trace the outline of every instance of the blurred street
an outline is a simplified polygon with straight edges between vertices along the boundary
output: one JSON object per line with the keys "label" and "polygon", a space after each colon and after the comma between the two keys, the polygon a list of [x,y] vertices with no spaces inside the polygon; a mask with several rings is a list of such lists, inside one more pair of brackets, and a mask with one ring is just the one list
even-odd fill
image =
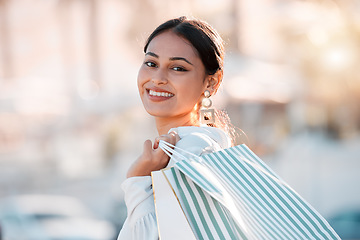
{"label": "blurred street", "polygon": [[[183,15],[204,19],[217,29],[226,42],[226,53],[223,85],[213,100],[215,107],[226,110],[237,129],[237,144],[245,143],[330,222],[343,239],[360,239],[360,166],[360,0],[318,0],[231,0],[135,1],[117,0],[0,0],[0,228],[5,240],[115,239],[126,217],[126,211],[120,186],[130,165],[141,153],[144,140],[157,137],[153,120],[144,110],[138,95],[136,82],[138,70],[142,63],[144,42],[149,33],[163,21]],[[76,209],[88,209],[90,215],[63,215],[55,210],[70,208],[70,203],[49,204],[49,208],[31,212],[23,210],[24,204],[14,201],[26,196],[40,197],[36,201],[54,202],[46,197],[69,197],[69,202],[76,202]],[[94,234],[90,237],[75,231],[60,237],[61,229],[72,224],[79,229],[101,221],[98,230],[102,236]],[[20,230],[25,234],[12,235]]]}

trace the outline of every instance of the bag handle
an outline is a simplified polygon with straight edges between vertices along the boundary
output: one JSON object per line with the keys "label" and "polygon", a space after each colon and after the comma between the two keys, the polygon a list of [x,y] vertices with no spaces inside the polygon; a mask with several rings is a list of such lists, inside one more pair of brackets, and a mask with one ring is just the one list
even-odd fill
{"label": "bag handle", "polygon": [[[167,142],[163,140],[160,140],[159,145],[160,148],[171,158],[176,162],[179,162],[183,160],[189,160],[189,158],[194,159],[199,162],[202,162],[202,159],[197,155],[180,148]],[[237,156],[238,158],[255,168],[267,175],[270,178],[277,182],[286,186],[289,188],[291,187],[285,182],[283,180],[276,177],[270,172],[266,169],[260,165],[249,160],[245,157],[238,155]],[[186,155],[189,156],[189,157],[186,157]]]}
{"label": "bag handle", "polygon": [[[198,160],[199,158],[199,156],[197,155],[180,148],[163,140],[160,140],[159,143],[159,147],[171,158],[176,162],[179,162],[183,160],[188,160],[189,158],[190,157]],[[185,157],[187,156],[185,155],[189,156],[189,157]]]}

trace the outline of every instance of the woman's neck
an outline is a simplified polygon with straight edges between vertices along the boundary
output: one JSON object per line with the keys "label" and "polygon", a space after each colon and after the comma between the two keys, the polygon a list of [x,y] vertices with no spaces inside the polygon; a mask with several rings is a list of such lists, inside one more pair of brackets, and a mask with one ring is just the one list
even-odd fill
{"label": "woman's neck", "polygon": [[155,118],[157,130],[159,135],[167,134],[171,128],[175,128],[183,126],[198,126],[199,124],[197,118],[196,118],[189,116],[185,116],[183,117],[179,117],[167,118],[157,117]]}

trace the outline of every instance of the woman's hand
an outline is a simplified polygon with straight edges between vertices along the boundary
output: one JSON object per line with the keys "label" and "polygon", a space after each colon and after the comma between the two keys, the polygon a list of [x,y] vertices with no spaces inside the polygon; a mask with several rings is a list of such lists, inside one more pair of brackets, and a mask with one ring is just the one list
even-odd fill
{"label": "woman's hand", "polygon": [[150,176],[152,171],[156,171],[162,169],[166,167],[169,161],[169,156],[164,153],[160,148],[158,148],[160,139],[174,145],[180,140],[179,135],[175,132],[171,132],[171,133],[159,136],[155,139],[153,147],[151,140],[146,140],[144,143],[143,153],[141,155],[132,165],[128,171],[127,178],[137,176]]}

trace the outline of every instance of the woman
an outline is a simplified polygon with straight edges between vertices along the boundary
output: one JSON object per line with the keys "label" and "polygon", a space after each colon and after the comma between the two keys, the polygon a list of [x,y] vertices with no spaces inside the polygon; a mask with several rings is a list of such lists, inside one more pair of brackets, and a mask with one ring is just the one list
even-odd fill
{"label": "woman", "polygon": [[[142,155],[133,164],[127,174],[127,178],[122,185],[125,195],[125,202],[127,206],[128,216],[120,233],[118,239],[158,239],[158,233],[150,173],[172,164],[169,158],[158,146],[160,140],[166,141],[190,152],[199,155],[215,151],[231,146],[231,141],[227,130],[229,129],[224,117],[217,117],[215,122],[207,126],[201,125],[200,112],[203,98],[215,94],[219,87],[223,76],[223,66],[224,52],[223,41],[217,32],[208,24],[199,20],[191,20],[183,17],[166,21],[161,25],[150,35],[144,48],[145,56],[138,75],[138,88],[144,107],[149,114],[155,117],[156,125],[159,135],[153,143],[149,140],[145,141]],[[201,120],[209,120],[207,115]]]}

